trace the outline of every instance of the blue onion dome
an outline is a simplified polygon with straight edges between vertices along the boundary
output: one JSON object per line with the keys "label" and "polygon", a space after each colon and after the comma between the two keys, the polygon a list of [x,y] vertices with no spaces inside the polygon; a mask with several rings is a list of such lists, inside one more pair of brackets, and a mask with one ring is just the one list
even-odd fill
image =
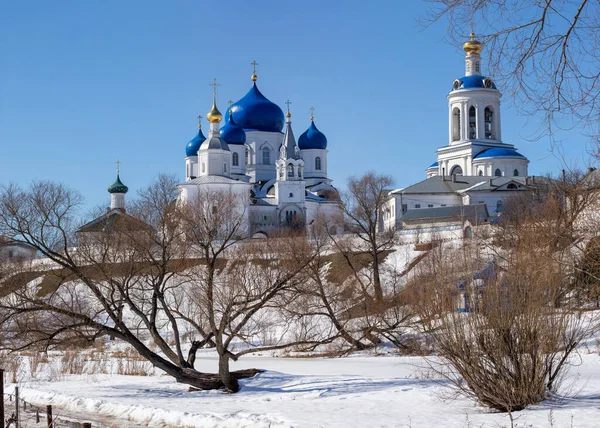
{"label": "blue onion dome", "polygon": [[120,179],[119,174],[117,174],[117,176],[116,180],[112,185],[108,187],[108,192],[112,194],[113,193],[127,193],[128,191],[128,187],[123,184]]}
{"label": "blue onion dome", "polygon": [[239,126],[235,122],[231,113],[228,118],[227,122],[224,126],[220,128],[220,136],[229,144],[245,144],[246,140],[246,134],[244,130]]}
{"label": "blue onion dome", "polygon": [[231,106],[230,112],[228,112],[228,116],[232,115],[236,124],[245,130],[272,132],[281,132],[284,126],[284,114],[280,107],[268,100],[258,89],[255,82],[252,87],[245,96]]}
{"label": "blue onion dome", "polygon": [[453,87],[452,90],[468,89],[477,88],[492,89],[496,90],[497,88],[494,81],[490,78],[485,76],[479,75],[471,75],[469,76],[465,76],[455,80],[453,83]]}
{"label": "blue onion dome", "polygon": [[490,148],[492,149],[487,149],[479,153],[472,158],[475,159],[505,157],[525,158],[526,157],[516,151],[517,150],[507,148]]}
{"label": "blue onion dome", "polygon": [[313,120],[311,120],[311,123],[308,129],[299,137],[298,142],[298,146],[300,150],[313,149],[327,149],[327,139],[325,135],[317,129],[315,125]]}
{"label": "blue onion dome", "polygon": [[197,156],[198,151],[201,145],[206,139],[206,138],[202,132],[202,130],[199,126],[198,133],[192,140],[191,140],[187,143],[186,148],[186,156],[188,157],[193,156]]}

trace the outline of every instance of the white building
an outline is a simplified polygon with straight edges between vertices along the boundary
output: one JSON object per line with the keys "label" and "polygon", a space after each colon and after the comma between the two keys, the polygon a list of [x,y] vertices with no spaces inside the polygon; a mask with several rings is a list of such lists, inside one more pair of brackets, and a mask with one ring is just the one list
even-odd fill
{"label": "white building", "polygon": [[482,43],[475,39],[475,35],[471,33],[471,39],[462,45],[466,53],[465,62],[465,76],[455,80],[448,95],[448,112],[449,134],[448,145],[441,147],[437,150],[437,161],[426,169],[427,179],[411,186],[391,191],[382,214],[383,227],[403,227],[402,217],[411,210],[422,210],[420,215],[413,212],[410,216],[412,225],[421,215],[424,220],[432,216],[425,210],[449,206],[485,204],[490,217],[495,217],[501,209],[504,199],[513,191],[526,190],[536,185],[534,177],[528,177],[528,159],[517,151],[515,147],[502,141],[500,106],[501,94],[492,79],[481,74],[481,55]]}
{"label": "white building", "polygon": [[207,116],[210,126],[208,137],[204,136],[199,122],[198,134],[186,145],[186,180],[179,185],[181,202],[189,201],[206,191],[234,192],[241,203],[248,205],[247,213],[250,234],[256,236],[275,234],[288,227],[307,229],[321,215],[332,218],[338,214],[338,193],[327,176],[327,138],[315,126],[313,116],[307,130],[295,141],[289,109],[285,117],[281,108],[267,99],[259,90],[256,83],[257,75],[252,74],[253,85],[244,97],[232,104],[225,117],[225,126],[219,127],[223,117],[217,107],[215,90],[212,109]]}
{"label": "white building", "polygon": [[6,237],[7,236],[0,236],[0,262],[11,261],[19,261],[34,258],[36,254],[36,250],[26,242]]}

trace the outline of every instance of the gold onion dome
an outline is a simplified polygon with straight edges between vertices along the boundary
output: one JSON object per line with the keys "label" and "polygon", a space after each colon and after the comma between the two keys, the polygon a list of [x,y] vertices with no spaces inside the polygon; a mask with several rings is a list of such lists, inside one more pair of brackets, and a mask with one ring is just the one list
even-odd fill
{"label": "gold onion dome", "polygon": [[475,39],[475,34],[472,32],[470,35],[470,40],[469,40],[463,44],[463,48],[467,55],[472,55],[477,54],[477,55],[481,52],[483,45],[481,42]]}
{"label": "gold onion dome", "polygon": [[213,104],[212,108],[207,115],[207,118],[210,123],[217,123],[221,121],[223,117],[222,116],[222,115],[216,106],[216,102],[213,102]]}

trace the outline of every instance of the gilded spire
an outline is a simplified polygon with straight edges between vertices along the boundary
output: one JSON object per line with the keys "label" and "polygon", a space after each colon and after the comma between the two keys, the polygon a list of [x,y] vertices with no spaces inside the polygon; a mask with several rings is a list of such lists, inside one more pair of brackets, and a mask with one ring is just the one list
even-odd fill
{"label": "gilded spire", "polygon": [[257,81],[256,67],[258,64],[254,59],[252,63],[249,64],[253,65],[253,73],[251,77],[252,81],[255,82]]}
{"label": "gilded spire", "polygon": [[482,49],[483,45],[480,41],[476,40],[474,32],[473,31],[470,35],[470,40],[469,40],[463,44],[463,48],[467,55],[479,55]]}
{"label": "gilded spire", "polygon": [[213,87],[213,104],[212,108],[208,114],[207,113],[207,118],[210,123],[219,123],[222,119],[222,115],[216,106],[216,103],[217,87],[221,85],[217,83],[217,79],[215,78],[214,77],[213,83],[208,84]]}

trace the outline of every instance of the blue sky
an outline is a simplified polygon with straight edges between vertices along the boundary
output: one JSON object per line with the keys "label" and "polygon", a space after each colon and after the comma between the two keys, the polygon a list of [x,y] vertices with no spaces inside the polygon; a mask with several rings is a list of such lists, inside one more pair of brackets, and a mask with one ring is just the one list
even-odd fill
{"label": "blue sky", "polygon": [[[37,178],[65,182],[85,194],[88,207],[108,204],[107,186],[114,181],[116,159],[122,160],[122,178],[132,192],[145,186],[160,173],[173,173],[184,180],[184,146],[196,133],[196,116],[210,110],[212,95],[208,84],[215,76],[221,84],[218,105],[224,112],[227,100],[239,100],[251,86],[252,59],[258,62],[259,89],[283,108],[286,99],[291,99],[294,131],[299,136],[309,124],[309,106],[315,106],[315,123],[329,139],[329,174],[342,189],[348,176],[371,170],[392,175],[398,188],[425,179],[424,169],[436,160],[435,149],[448,143],[447,94],[453,80],[464,75],[464,51],[444,41],[446,27],[443,21],[425,29],[418,21],[429,5],[419,0],[394,1],[306,0],[299,2],[230,0],[226,1],[119,1],[41,0],[0,3],[0,142],[3,148],[0,184],[11,182],[26,184]],[[515,144],[530,160],[530,175],[559,171],[563,161],[549,154],[550,140],[529,141],[536,128],[536,119],[518,116],[506,95],[503,99],[502,121],[504,142]],[[584,163],[589,142],[585,134],[576,129],[560,134],[568,163]]]}

